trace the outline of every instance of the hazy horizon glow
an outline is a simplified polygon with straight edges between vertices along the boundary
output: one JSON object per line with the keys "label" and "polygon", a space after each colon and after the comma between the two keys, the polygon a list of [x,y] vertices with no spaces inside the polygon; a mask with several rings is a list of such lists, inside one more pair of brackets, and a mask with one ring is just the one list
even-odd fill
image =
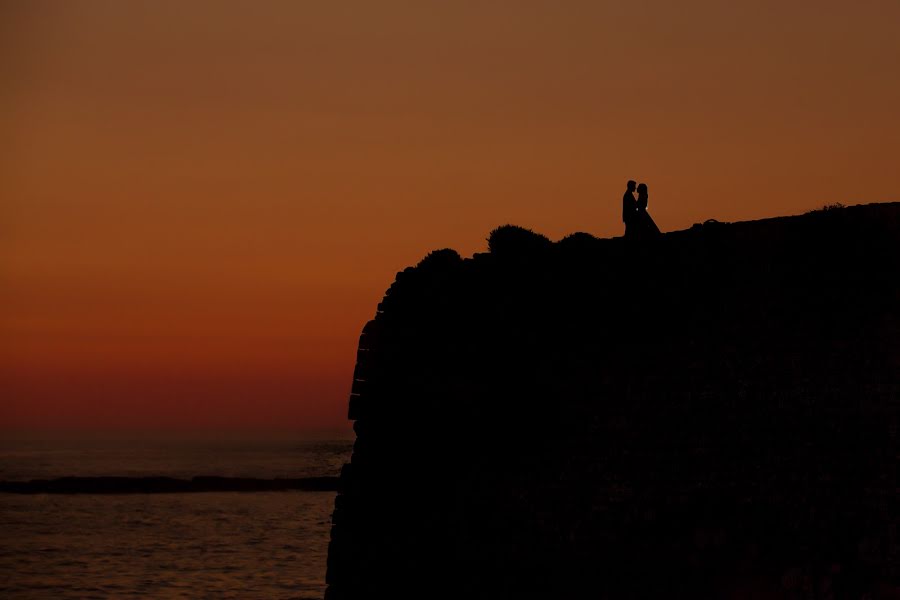
{"label": "hazy horizon glow", "polygon": [[488,231],[506,222],[526,226],[556,239],[578,230],[609,237],[622,234],[619,202],[627,178],[649,183],[651,213],[665,232],[711,218],[730,221],[800,213],[826,204],[895,201],[900,189],[900,80],[894,75],[900,60],[900,4],[893,0],[799,2],[690,0],[683,2],[421,2],[406,1],[319,3],[41,1],[4,2],[0,14],[0,430],[236,430],[347,431],[346,406],[358,335],[396,273],[436,248],[453,247],[465,256],[485,249]]}

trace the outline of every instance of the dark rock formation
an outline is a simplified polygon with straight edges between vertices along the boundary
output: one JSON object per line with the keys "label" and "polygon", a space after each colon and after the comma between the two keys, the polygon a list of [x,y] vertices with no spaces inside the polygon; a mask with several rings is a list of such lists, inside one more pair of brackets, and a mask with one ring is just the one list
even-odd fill
{"label": "dark rock formation", "polygon": [[361,336],[349,411],[358,436],[336,500],[327,580],[329,600],[388,598],[834,598],[889,597],[900,592],[900,506],[897,475],[900,404],[900,203],[817,211],[803,216],[730,224],[712,222],[639,244],[576,234],[552,245],[520,231],[507,231],[497,251],[464,259],[446,250],[399,274]]}

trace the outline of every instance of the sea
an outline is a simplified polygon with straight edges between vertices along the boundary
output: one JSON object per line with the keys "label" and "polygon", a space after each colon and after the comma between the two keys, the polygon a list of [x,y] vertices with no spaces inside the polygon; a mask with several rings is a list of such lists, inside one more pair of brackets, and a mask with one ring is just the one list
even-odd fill
{"label": "sea", "polygon": [[[173,598],[318,599],[324,596],[326,561],[335,492],[279,491],[97,495],[19,494],[0,493],[0,599]],[[352,439],[298,439],[284,436],[278,438],[194,439],[145,437],[140,439],[0,439],[0,481],[23,481],[71,476],[163,476],[187,479],[196,476],[295,478],[338,475],[351,453]]]}

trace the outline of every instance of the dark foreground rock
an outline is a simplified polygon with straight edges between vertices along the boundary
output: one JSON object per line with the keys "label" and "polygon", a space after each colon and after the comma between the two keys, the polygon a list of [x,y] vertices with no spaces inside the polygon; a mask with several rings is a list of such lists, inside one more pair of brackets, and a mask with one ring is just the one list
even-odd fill
{"label": "dark foreground rock", "polygon": [[67,477],[49,480],[33,480],[25,482],[0,481],[0,493],[35,494],[143,494],[166,493],[217,492],[251,492],[296,490],[309,491],[336,491],[338,482],[338,477],[283,478],[267,479],[198,476],[189,480],[164,477]]}
{"label": "dark foreground rock", "polygon": [[732,224],[710,223],[639,244],[578,234],[553,244],[519,231],[493,239],[490,253],[463,260],[451,251],[440,251],[399,274],[361,336],[350,408],[357,439],[336,500],[328,569],[328,600],[564,598],[884,598],[900,596],[900,501],[898,497],[898,416],[900,412],[900,204],[883,204],[824,211],[802,216]]}

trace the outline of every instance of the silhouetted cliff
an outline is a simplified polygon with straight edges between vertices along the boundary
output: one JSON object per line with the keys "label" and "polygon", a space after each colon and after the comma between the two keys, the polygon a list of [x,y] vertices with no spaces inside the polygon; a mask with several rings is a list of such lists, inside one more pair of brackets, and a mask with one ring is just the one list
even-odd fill
{"label": "silhouetted cliff", "polygon": [[900,204],[880,204],[815,212],[802,216],[729,224],[710,223],[641,243],[576,234],[554,243],[520,230],[502,229],[491,239],[491,252],[464,259],[446,249],[399,273],[361,336],[350,408],[357,439],[336,500],[328,568],[328,600],[387,598],[572,598],[673,597],[878,598],[900,593],[900,507],[897,476],[900,403]]}

